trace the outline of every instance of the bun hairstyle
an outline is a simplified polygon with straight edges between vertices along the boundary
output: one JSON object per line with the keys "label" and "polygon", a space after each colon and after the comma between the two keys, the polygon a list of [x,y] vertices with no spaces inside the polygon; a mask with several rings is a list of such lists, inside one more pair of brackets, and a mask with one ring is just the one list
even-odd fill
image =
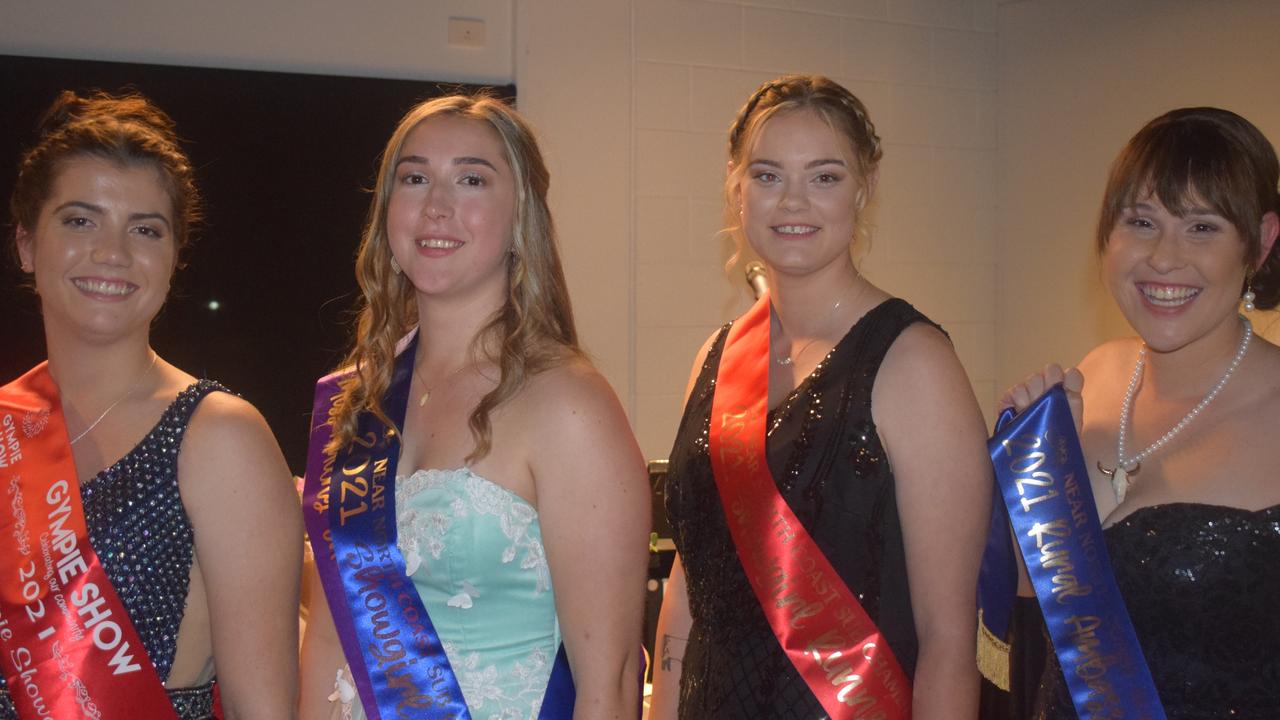
{"label": "bun hairstyle", "polygon": [[[732,167],[726,179],[726,202],[725,213],[726,231],[732,234],[742,248],[742,228],[736,189],[746,168],[747,160],[761,129],[768,120],[778,114],[798,110],[814,111],[837,133],[849,141],[855,153],[853,169],[865,190],[882,157],[881,141],[865,105],[846,88],[824,76],[818,75],[786,75],[762,84],[749,98],[729,128],[728,151]],[[865,235],[867,231],[863,223],[858,222],[858,235]]]}
{"label": "bun hairstyle", "polygon": [[1233,112],[1211,107],[1175,109],[1149,122],[1128,143],[1111,166],[1097,228],[1097,251],[1105,250],[1110,234],[1123,211],[1150,194],[1178,217],[1205,206],[1233,223],[1245,246],[1246,284],[1252,285],[1257,308],[1270,309],[1280,305],[1280,260],[1275,245],[1255,273],[1253,264],[1261,249],[1260,224],[1266,212],[1280,212],[1280,163],[1271,142],[1251,123]]}
{"label": "bun hairstyle", "polygon": [[40,211],[52,192],[53,185],[64,163],[80,157],[95,157],[125,166],[150,165],[156,169],[172,203],[173,238],[179,251],[187,244],[192,227],[200,218],[200,201],[190,161],[179,145],[174,123],[168,115],[140,94],[112,95],[100,91],[84,98],[72,91],[63,91],[38,121],[36,142],[20,159],[17,178],[10,202],[11,215],[15,224],[32,231],[36,226]]}

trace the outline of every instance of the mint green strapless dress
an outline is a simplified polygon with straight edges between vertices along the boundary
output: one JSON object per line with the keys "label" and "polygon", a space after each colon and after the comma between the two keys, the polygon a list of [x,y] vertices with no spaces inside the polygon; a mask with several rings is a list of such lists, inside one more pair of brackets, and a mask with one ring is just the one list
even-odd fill
{"label": "mint green strapless dress", "polygon": [[[421,470],[396,480],[397,541],[410,575],[435,626],[474,720],[524,720],[537,717],[561,638],[550,574],[545,555],[537,511],[517,495],[465,469],[450,470]],[[342,715],[361,720],[366,716],[348,688],[343,688]]]}

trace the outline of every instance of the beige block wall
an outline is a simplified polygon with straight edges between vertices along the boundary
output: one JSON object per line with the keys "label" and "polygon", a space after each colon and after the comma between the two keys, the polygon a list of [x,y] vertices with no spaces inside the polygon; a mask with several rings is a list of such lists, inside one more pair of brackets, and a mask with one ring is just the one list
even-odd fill
{"label": "beige block wall", "polygon": [[[1124,143],[1147,121],[1177,106],[1212,105],[1233,110],[1254,122],[1275,143],[1280,142],[1280,44],[1275,40],[1280,23],[1280,4],[1271,0],[1025,0],[1000,7],[998,214],[1000,285],[997,315],[997,386],[1007,385],[1048,361],[1075,362],[1100,341],[1131,332],[1099,282],[1093,245],[1094,227],[1109,164]],[[1277,332],[1274,312],[1257,316],[1255,325],[1274,338]]]}
{"label": "beige block wall", "polygon": [[665,457],[674,436],[694,353],[711,332],[744,309],[750,300],[739,268],[726,276],[723,266],[734,248],[718,233],[726,156],[725,131],[749,93],[762,82],[785,72],[821,72],[845,84],[866,102],[886,144],[880,195],[874,209],[877,227],[870,248],[859,248],[863,270],[874,282],[908,299],[948,328],[985,407],[991,407],[994,389],[996,94],[996,3],[961,0],[753,1],[648,0],[633,3],[634,154],[633,183],[635,302],[633,422],[643,450],[649,457]]}

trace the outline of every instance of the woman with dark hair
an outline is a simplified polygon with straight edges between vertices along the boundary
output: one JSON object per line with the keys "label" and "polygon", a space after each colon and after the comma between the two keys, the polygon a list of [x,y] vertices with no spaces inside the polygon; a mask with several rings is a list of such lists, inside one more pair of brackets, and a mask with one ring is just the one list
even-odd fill
{"label": "woman with dark hair", "polygon": [[762,259],[770,290],[749,312],[712,335],[695,360],[682,421],[670,459],[666,502],[679,554],[667,588],[659,628],[653,718],[971,718],[977,711],[973,593],[990,495],[984,424],[967,378],[945,333],[907,303],[879,289],[857,271],[850,248],[865,229],[864,211],[877,186],[882,146],[863,103],[841,86],[821,76],[787,76],[764,84],[750,97],[730,129],[726,225]]}
{"label": "woman with dark hair", "polygon": [[0,698],[0,717],[212,718],[215,676],[226,718],[287,718],[296,694],[297,599],[300,524],[288,471],[270,430],[254,408],[212,380],[198,379],[165,361],[150,347],[150,327],[163,304],[199,206],[191,165],[179,147],[171,119],[141,96],[78,96],[67,91],[46,111],[36,144],[23,156],[11,203],[16,253],[39,298],[49,359],[0,390],[5,450],[0,460],[0,482],[7,488],[9,509],[0,515],[0,646],[4,650],[6,691]]}
{"label": "woman with dark hair", "polygon": [[516,718],[635,718],[640,709],[640,639],[649,501],[644,464],[616,397],[579,347],[547,202],[549,176],[531,129],[511,107],[489,97],[450,96],[419,104],[406,114],[386,144],[355,272],[364,297],[348,367],[319,382],[303,507],[324,593],[310,615],[303,651],[303,717],[410,717],[434,707],[435,717]]}
{"label": "woman with dark hair", "polygon": [[[1094,349],[1069,373],[1052,366],[1008,391],[1004,402],[1021,413],[1054,384],[1064,381],[1077,424],[1094,503],[1075,528],[1094,520],[1113,571],[1093,580],[1080,579],[1097,597],[1113,586],[1119,591],[1106,614],[1079,625],[1055,621],[1056,605],[1070,608],[1071,602],[1049,601],[1045,633],[1051,651],[1042,674],[1019,690],[1032,717],[1050,719],[1096,716],[1153,717],[1185,718],[1280,718],[1280,618],[1274,610],[1280,593],[1280,448],[1272,437],[1280,421],[1280,348],[1254,334],[1245,312],[1280,305],[1280,261],[1274,251],[1278,231],[1280,167],[1273,147],[1255,126],[1236,114],[1215,108],[1185,108],[1155,118],[1131,139],[1111,168],[1096,234],[1103,280],[1138,337],[1112,340]],[[1115,628],[1132,627],[1132,658],[1116,666],[1126,644],[1113,644]],[[1064,640],[1055,630],[1064,624],[1077,634]],[[1101,644],[1078,643],[1085,630]],[[1107,656],[1106,664],[1089,663],[1093,655]],[[1024,575],[1021,595],[1032,591]]]}

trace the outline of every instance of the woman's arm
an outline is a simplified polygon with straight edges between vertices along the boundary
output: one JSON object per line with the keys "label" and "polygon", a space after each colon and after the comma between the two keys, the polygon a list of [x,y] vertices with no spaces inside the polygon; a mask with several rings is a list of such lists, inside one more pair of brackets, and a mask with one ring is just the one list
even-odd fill
{"label": "woman's arm", "polygon": [[305,579],[309,590],[309,598],[306,629],[301,650],[299,713],[301,720],[332,720],[341,716],[339,704],[329,700],[329,696],[333,693],[337,674],[347,664],[316,568],[312,564],[307,566]]}
{"label": "woman's arm", "polygon": [[[653,691],[650,704],[650,720],[675,720],[678,716],[679,686],[682,673],[685,648],[691,632],[692,622],[689,608],[686,579],[681,558],[677,552],[667,583],[656,629],[655,657],[650,660],[653,666]],[[701,372],[702,367],[710,350],[721,331],[717,330],[710,335],[696,354],[685,391],[685,407]]]}
{"label": "woman's arm", "polygon": [[675,720],[678,716],[679,687],[685,649],[692,625],[689,609],[685,575],[680,558],[677,553],[665,590],[656,630],[655,656],[651,661],[653,668],[653,693],[651,697],[649,720]]}
{"label": "woman's arm", "polygon": [[225,716],[230,720],[294,717],[297,690],[298,604],[302,522],[292,478],[269,428],[258,412],[245,401],[224,393],[212,393],[199,404],[187,431],[178,461],[180,491],[194,530],[195,550],[206,590],[214,658]]}
{"label": "woman's arm", "polygon": [[574,363],[543,373],[529,400],[537,411],[528,458],[535,482],[538,510],[565,646],[576,686],[575,720],[602,718],[633,720],[639,716],[641,680],[641,636],[650,511],[647,471],[626,418],[606,380],[584,363]]}
{"label": "woman's arm", "polygon": [[919,646],[913,693],[913,716],[916,720],[976,718],[979,686],[975,657],[976,619],[975,587],[991,509],[992,471],[986,451],[986,429],[968,380],[946,336],[930,326],[918,323],[906,329],[889,350],[873,388],[873,413],[893,469],[905,546],[910,593]]}

